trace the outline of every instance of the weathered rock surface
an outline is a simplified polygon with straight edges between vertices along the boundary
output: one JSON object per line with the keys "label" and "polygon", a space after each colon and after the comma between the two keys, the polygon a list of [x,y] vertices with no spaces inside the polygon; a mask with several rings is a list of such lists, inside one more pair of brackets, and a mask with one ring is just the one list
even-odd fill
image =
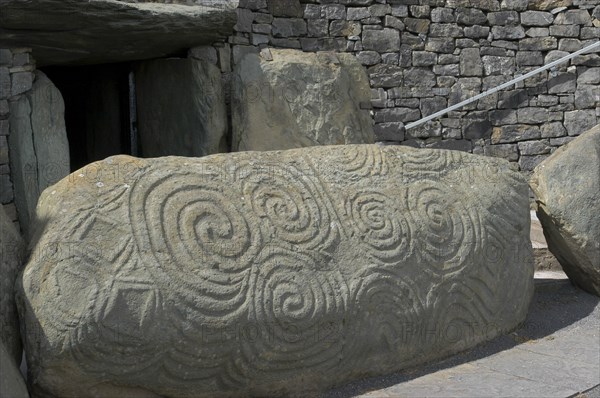
{"label": "weathered rock surface", "polygon": [[0,341],[8,352],[13,361],[20,363],[22,356],[22,350],[19,329],[19,325],[16,307],[14,297],[14,285],[22,264],[23,256],[25,247],[20,235],[7,215],[3,206],[0,206]]}
{"label": "weathered rock surface", "polygon": [[117,62],[161,57],[204,44],[210,44],[231,34],[236,20],[235,8],[239,5],[237,0],[216,0],[207,5],[158,4],[154,2],[129,2],[114,0],[38,0],[34,2],[13,0],[4,0],[2,4],[2,17],[0,21],[0,48],[31,47],[38,65],[67,64],[88,64]]}
{"label": "weathered rock surface", "polygon": [[112,157],[93,165],[118,178],[88,179],[82,169],[44,192],[37,209],[38,218],[47,222],[38,232],[34,252],[60,242],[72,242],[68,247],[58,247],[47,256],[33,255],[24,272],[17,299],[27,333],[26,345],[33,392],[58,396],[163,396],[167,397],[274,396],[318,390],[359,377],[389,372],[457,352],[511,329],[524,320],[532,293],[532,266],[527,183],[505,161],[449,151],[370,145],[350,145],[306,148],[287,151],[222,154],[197,159],[170,157],[144,160],[123,156]]}
{"label": "weathered rock surface", "polygon": [[6,349],[3,342],[0,341],[0,398],[30,398],[23,378],[18,368],[10,354]]}
{"label": "weathered rock surface", "polygon": [[186,59],[163,59],[142,62],[136,72],[136,80],[139,140],[141,155],[145,157],[155,157],[171,155],[198,157],[226,151],[227,114],[221,80],[221,72],[216,66],[202,60]]}
{"label": "weathered rock surface", "polygon": [[26,236],[29,236],[29,224],[34,213],[38,198],[43,190],[69,174],[70,168],[69,146],[67,138],[64,117],[64,103],[60,92],[52,82],[40,71],[36,71],[32,90],[18,100],[10,103],[10,127],[9,144],[11,151],[10,162],[15,194],[15,203],[17,207],[20,224]]}
{"label": "weathered rock surface", "polygon": [[232,92],[232,116],[233,140],[232,147],[233,151],[290,149],[307,146],[374,142],[373,123],[368,110],[361,108],[361,104],[370,104],[371,97],[367,73],[352,54],[306,53],[295,50],[282,50],[270,49],[269,61],[256,54],[249,54],[239,63],[234,74]]}
{"label": "weathered rock surface", "polygon": [[535,168],[530,184],[537,197],[537,215],[542,225],[549,249],[556,257],[572,282],[588,292],[600,296],[600,124],[593,128],[557,151]]}

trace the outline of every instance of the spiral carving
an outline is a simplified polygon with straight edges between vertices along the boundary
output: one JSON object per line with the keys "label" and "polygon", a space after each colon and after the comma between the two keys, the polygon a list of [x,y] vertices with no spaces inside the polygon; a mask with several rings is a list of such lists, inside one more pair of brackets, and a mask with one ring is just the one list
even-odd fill
{"label": "spiral carving", "polygon": [[382,176],[388,174],[388,168],[387,159],[382,152],[380,147],[376,145],[350,145],[344,147],[341,151],[340,156],[340,160],[336,165],[340,170],[351,175],[353,179],[370,176]]}
{"label": "spiral carving", "polygon": [[298,246],[304,249],[312,249],[327,250],[337,236],[337,231],[331,224],[329,209],[320,191],[321,182],[313,181],[312,172],[300,170],[292,166],[287,167],[277,164],[263,164],[257,165],[247,164],[239,167],[236,171],[236,180],[240,181],[244,199],[260,219],[264,220],[269,231],[265,233],[275,239],[281,240],[289,245]]}
{"label": "spiral carving", "polygon": [[422,179],[430,177],[439,177],[440,174],[447,172],[450,161],[453,160],[454,155],[452,151],[434,150],[423,151],[417,150],[411,150],[402,154],[402,170],[404,177],[412,179]]}
{"label": "spiral carving", "polygon": [[356,193],[346,201],[346,211],[350,216],[353,226],[363,242],[367,245],[370,254],[377,259],[387,262],[399,263],[412,254],[411,227],[408,220],[401,213],[396,210],[395,202],[379,192],[360,191]]}
{"label": "spiral carving", "polygon": [[242,347],[246,360],[246,372],[249,377],[256,372],[274,372],[297,371],[299,364],[314,371],[330,369],[337,363],[343,346],[342,321],[345,315],[348,292],[346,283],[339,270],[322,270],[309,255],[278,248],[265,248],[264,254],[261,258],[261,264],[254,277],[252,307],[250,313],[250,323],[260,325],[257,331],[257,338]]}
{"label": "spiral carving", "polygon": [[499,333],[498,326],[494,324],[494,313],[490,308],[490,304],[494,305],[495,301],[490,302],[481,296],[478,287],[471,282],[465,283],[458,280],[440,285],[430,292],[428,299],[432,314],[429,318],[430,323],[428,328],[431,332],[422,343],[423,346],[429,346],[434,350],[454,346],[462,348],[473,345],[487,338],[492,338]]}
{"label": "spiral carving", "polygon": [[[94,384],[113,397],[131,390],[158,396],[263,396],[306,394],[305,385],[321,390],[359,375],[387,373],[450,354],[517,326],[525,317],[533,289],[531,249],[529,243],[527,184],[515,172],[500,170],[489,180],[477,170],[489,163],[486,159],[458,153],[365,145],[324,147],[276,152],[247,152],[202,158],[114,159],[114,166],[135,165],[125,180],[84,181],[77,174],[44,193],[40,200],[48,210],[48,226],[35,245],[50,257],[31,256],[19,287],[29,356],[45,360],[32,362],[42,390],[53,396],[85,395]],[[77,243],[67,254],[53,243],[72,239]],[[70,369],[78,369],[78,383],[64,386]],[[47,341],[40,345],[37,334],[42,331]]]}
{"label": "spiral carving", "polygon": [[407,355],[418,349],[417,341],[422,322],[421,316],[423,309],[422,303],[416,292],[407,281],[401,279],[395,274],[376,268],[371,268],[358,275],[352,287],[352,302],[354,306],[352,311],[353,327],[353,346],[349,351],[355,355],[357,361],[362,361],[370,353],[377,352],[389,354],[392,358],[398,355]]}
{"label": "spiral carving", "polygon": [[460,271],[469,264],[473,264],[472,260],[479,250],[481,234],[480,230],[481,224],[475,211],[466,208],[456,193],[456,189],[452,190],[439,183],[423,181],[409,189],[409,207],[412,218],[419,221],[418,230],[416,240],[420,243],[417,251],[428,268],[437,273],[443,274]]}
{"label": "spiral carving", "polygon": [[195,303],[200,295],[208,303],[201,308],[195,308],[209,318],[217,318],[243,311],[248,286],[249,268],[261,245],[260,232],[250,228],[247,212],[235,206],[227,199],[240,193],[227,192],[227,185],[217,178],[226,180],[227,176],[184,172],[165,174],[152,172],[143,176],[132,189],[130,197],[130,217],[139,250],[143,252],[151,252],[157,263],[147,267],[154,275],[157,282],[169,286],[174,283],[179,287],[177,291],[183,292],[187,303]]}

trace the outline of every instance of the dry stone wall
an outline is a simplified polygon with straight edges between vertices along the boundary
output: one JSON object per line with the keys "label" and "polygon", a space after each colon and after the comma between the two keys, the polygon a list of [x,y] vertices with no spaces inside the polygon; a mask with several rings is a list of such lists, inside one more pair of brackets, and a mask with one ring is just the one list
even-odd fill
{"label": "dry stone wall", "polygon": [[30,49],[23,48],[21,49],[0,49],[0,200],[8,217],[14,222],[17,222],[17,212],[14,200],[14,196],[13,183],[11,179],[10,160],[10,156],[8,142],[8,138],[10,131],[9,117],[10,113],[10,104],[17,101],[31,90],[34,82],[34,73],[35,65],[30,53]]}
{"label": "dry stone wall", "polygon": [[528,172],[556,149],[600,121],[600,54],[587,54],[528,79],[510,88],[482,99],[444,117],[403,133],[401,126],[431,114],[582,48],[600,38],[600,6],[596,0],[349,0],[240,0],[235,34],[225,42],[192,50],[191,56],[208,59],[221,66],[226,83],[232,67],[245,55],[267,47],[294,48],[309,52],[318,51],[351,52],[368,68],[372,93],[373,116],[378,140],[419,147],[446,148],[505,158],[515,167]]}
{"label": "dry stone wall", "polygon": [[[584,55],[420,127],[403,132],[402,125],[419,119],[575,51],[600,38],[600,6],[597,0],[255,0],[239,0],[234,34],[211,46],[192,48],[188,56],[207,60],[219,66],[222,73],[227,104],[232,70],[247,53],[258,53],[263,47],[292,48],[308,52],[331,51],[352,53],[367,68],[372,92],[372,114],[378,141],[421,147],[445,148],[505,158],[516,168],[529,172],[559,147],[600,122],[600,56],[596,53]],[[11,219],[17,220],[9,163],[9,103],[16,101],[30,90],[34,79],[34,65],[30,49],[0,49],[0,199]],[[162,0],[159,2],[215,6],[223,3],[211,0]]]}

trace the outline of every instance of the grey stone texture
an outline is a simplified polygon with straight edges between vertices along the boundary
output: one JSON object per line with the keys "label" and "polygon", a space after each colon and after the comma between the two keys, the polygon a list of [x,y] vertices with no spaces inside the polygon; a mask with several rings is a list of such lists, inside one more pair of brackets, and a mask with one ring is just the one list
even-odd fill
{"label": "grey stone texture", "polygon": [[233,135],[233,151],[288,149],[307,146],[374,142],[373,123],[367,109],[362,109],[360,104],[369,104],[371,97],[368,78],[363,68],[353,55],[347,54],[316,53],[309,54],[294,50],[271,50],[272,60],[268,61],[256,55],[249,55],[236,67],[233,83],[232,121]]}
{"label": "grey stone texture", "polygon": [[590,293],[600,296],[600,219],[598,215],[600,211],[600,125],[597,125],[567,145],[557,150],[535,169],[531,182],[531,186],[536,195],[537,215],[542,224],[549,250],[554,254],[573,283]]}
{"label": "grey stone texture", "polygon": [[4,342],[0,341],[0,397],[5,398],[29,398],[29,394],[24,380],[18,366],[6,348]]}
{"label": "grey stone texture", "polygon": [[532,124],[537,124],[544,123],[548,121],[548,109],[542,108],[529,107],[527,108],[517,109],[517,119],[519,123]]}
{"label": "grey stone texture", "polygon": [[550,12],[536,11],[526,11],[521,13],[520,17],[522,25],[531,26],[547,26],[551,24],[554,20],[554,16]]}
{"label": "grey stone texture", "polygon": [[267,0],[268,5],[268,9],[271,14],[277,17],[302,17],[303,13],[302,6],[298,0]]}
{"label": "grey stone texture", "polygon": [[460,74],[463,76],[483,76],[483,66],[479,49],[477,48],[466,48],[461,51],[460,58]]}
{"label": "grey stone texture", "polygon": [[551,150],[548,139],[545,141],[527,141],[518,143],[518,148],[521,155],[527,155],[529,156],[534,155],[538,155],[549,154]]}
{"label": "grey stone texture", "polygon": [[492,144],[501,143],[513,143],[533,139],[538,139],[541,137],[540,128],[534,125],[516,124],[518,125],[507,125],[499,127],[494,127],[491,138]]}
{"label": "grey stone texture", "polygon": [[22,72],[19,72],[12,74],[11,79],[12,80],[10,92],[12,96],[16,96],[20,94],[24,93],[28,91],[32,88],[34,77],[33,73],[26,71]]}
{"label": "grey stone texture", "polygon": [[565,112],[564,117],[564,125],[566,129],[569,136],[574,136],[579,135],[584,132],[590,129],[596,125],[596,114],[595,110],[575,110],[573,111]]}
{"label": "grey stone texture", "polygon": [[389,122],[385,123],[379,123],[374,127],[374,131],[375,137],[377,141],[388,142],[399,142],[404,140],[405,135],[404,124],[401,122]]}
{"label": "grey stone texture", "polygon": [[21,343],[17,310],[14,298],[14,287],[17,276],[21,269],[22,263],[24,260],[25,248],[25,244],[19,233],[13,224],[13,221],[5,211],[5,206],[0,204],[0,321],[0,342],[14,363],[20,363],[22,355]]}
{"label": "grey stone texture", "polygon": [[580,9],[576,10],[568,10],[564,12],[557,15],[555,23],[557,24],[566,25],[576,24],[579,25],[585,25],[591,22],[591,17],[588,11],[584,9]]}
{"label": "grey stone texture", "polygon": [[523,27],[519,26],[493,26],[491,30],[493,36],[495,40],[504,40],[502,39],[508,40],[521,39],[525,37],[525,31]]}
{"label": "grey stone texture", "polygon": [[77,244],[45,260],[32,255],[21,280],[17,299],[24,326],[32,395],[39,396],[129,396],[265,396],[310,395],[347,381],[391,372],[445,357],[515,329],[524,321],[533,293],[533,267],[527,182],[506,161],[453,151],[414,149],[401,146],[353,145],[304,148],[284,151],[221,154],[202,158],[167,158],[145,159],[117,156],[93,164],[95,168],[116,167],[130,171],[119,180],[105,180],[103,186],[85,179],[65,179],[41,197],[37,217],[46,220],[32,252],[77,235]]}
{"label": "grey stone texture", "polygon": [[[420,104],[454,104],[561,57],[600,38],[599,7],[594,0],[486,0],[480,1],[354,0],[288,0],[284,1],[242,0],[227,3],[236,11],[237,23],[234,29],[229,22],[230,9],[203,9],[211,15],[194,35],[193,47],[211,44],[196,38],[218,19],[225,24],[221,35],[230,34],[226,39],[216,39],[213,50],[191,51],[188,56],[216,62],[223,74],[226,102],[229,107],[231,72],[247,54],[258,54],[266,48],[300,49],[308,53],[330,51],[352,54],[368,71],[370,88],[385,90],[370,99],[374,124],[419,120],[431,108]],[[418,131],[404,135],[385,134],[421,147],[440,145],[437,141],[464,139],[463,132],[472,129],[470,120],[487,120],[497,128],[528,124],[526,135],[516,134],[507,144],[540,139],[534,132],[541,130],[554,150],[568,140],[560,131],[567,131],[573,137],[600,122],[598,90],[600,86],[600,54],[587,54],[467,106],[442,118],[457,124],[430,131]],[[27,92],[34,67],[30,52],[26,48],[0,51],[0,131],[8,130],[8,104]],[[2,163],[8,155],[5,150],[0,156],[0,180],[3,188],[1,200],[9,204],[14,198],[8,163]],[[192,8],[177,0],[175,4],[123,3],[123,9],[138,8],[169,10],[177,6],[193,13]],[[541,123],[537,117],[524,122],[516,120],[517,109],[547,108],[548,118]],[[468,138],[474,153],[496,153],[495,148],[484,152],[483,147],[505,145],[489,139]],[[221,1],[201,0],[199,4],[218,6]],[[53,37],[74,33],[61,31]],[[109,57],[114,55],[111,49],[105,52]],[[522,115],[536,111],[521,110]],[[522,164],[532,164],[529,157]],[[378,130],[390,131],[385,125]],[[98,27],[100,34],[107,27]],[[464,78],[479,79],[465,82]],[[167,3],[172,0],[156,0]]]}
{"label": "grey stone texture", "polygon": [[284,37],[282,38],[301,36],[307,34],[307,27],[306,23],[303,19],[297,18],[289,19],[291,18],[274,18],[272,25],[272,32],[274,37]]}
{"label": "grey stone texture", "polygon": [[499,12],[491,12],[487,14],[487,19],[491,25],[519,25],[521,18],[518,12],[514,11],[501,11]]}
{"label": "grey stone texture", "polygon": [[456,22],[460,24],[467,25],[478,25],[485,24],[488,19],[483,11],[479,9],[475,8],[466,8],[458,7],[455,12],[456,18]]}
{"label": "grey stone texture", "polygon": [[398,51],[400,48],[400,33],[395,29],[385,28],[381,30],[365,30],[363,33],[363,40],[362,40],[364,49],[368,50],[372,50],[380,52],[385,52]]}
{"label": "grey stone texture", "polygon": [[[502,336],[465,353],[448,358],[441,364],[435,363],[407,372],[401,372],[349,384],[328,392],[327,397],[349,396],[356,397],[397,397],[468,398],[488,396],[535,397],[575,397],[600,398],[598,379],[600,372],[600,343],[597,332],[600,328],[600,308],[597,304],[598,298],[571,285],[557,262],[558,270],[536,270],[535,293],[526,320],[521,327],[509,335]],[[556,260],[546,249],[533,249],[539,254],[536,258],[547,267]]]}
{"label": "grey stone texture", "polygon": [[212,43],[231,35],[236,19],[237,1],[211,5],[205,4],[183,5],[99,0],[88,2],[73,0],[41,0],[34,3],[10,0],[3,2],[0,29],[2,37],[2,46],[33,48],[38,65],[108,63],[162,57],[196,46]]}
{"label": "grey stone texture", "polygon": [[525,38],[519,41],[519,50],[526,51],[549,51],[557,48],[558,44],[556,37],[534,37],[532,38]]}
{"label": "grey stone texture", "polygon": [[136,79],[139,152],[145,157],[167,156],[172,155],[198,157],[227,151],[226,136],[228,130],[227,113],[219,68],[203,60],[191,59],[163,59],[141,62],[135,72]]}
{"label": "grey stone texture", "polygon": [[29,225],[34,215],[37,201],[42,191],[69,174],[70,169],[69,158],[69,146],[66,133],[64,117],[64,104],[61,93],[47,77],[40,71],[35,71],[36,78],[31,91],[10,104],[10,133],[9,137],[11,177],[14,185],[15,201],[18,210],[19,220],[26,237],[30,237],[30,230]]}
{"label": "grey stone texture", "polygon": [[528,7],[535,10],[551,10],[562,7],[567,7],[573,5],[573,0],[529,0]]}

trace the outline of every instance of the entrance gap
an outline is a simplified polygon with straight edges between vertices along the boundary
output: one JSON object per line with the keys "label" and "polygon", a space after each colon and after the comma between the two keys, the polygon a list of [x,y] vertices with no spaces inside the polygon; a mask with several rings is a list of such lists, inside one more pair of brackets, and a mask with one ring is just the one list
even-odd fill
{"label": "entrance gap", "polygon": [[130,117],[130,79],[131,63],[126,63],[86,66],[49,66],[41,69],[56,86],[62,94],[65,105],[65,120],[71,160],[71,171],[76,170],[92,162],[117,154],[135,154],[136,150],[132,150],[132,141],[136,145],[132,137],[132,130],[135,126]]}

